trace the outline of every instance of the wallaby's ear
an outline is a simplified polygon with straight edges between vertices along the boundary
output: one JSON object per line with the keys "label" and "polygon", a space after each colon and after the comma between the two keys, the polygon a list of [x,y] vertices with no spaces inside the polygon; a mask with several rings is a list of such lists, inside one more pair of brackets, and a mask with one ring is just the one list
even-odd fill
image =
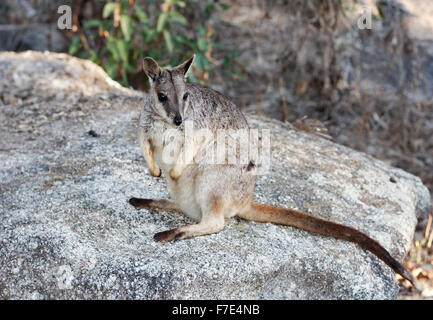
{"label": "wallaby's ear", "polygon": [[150,57],[147,57],[143,59],[143,69],[147,76],[153,81],[155,81],[158,76],[160,75],[161,71],[161,69],[155,60]]}
{"label": "wallaby's ear", "polygon": [[188,73],[190,70],[195,58],[195,54],[181,64],[173,68],[173,69],[178,71],[184,75],[186,77]]}

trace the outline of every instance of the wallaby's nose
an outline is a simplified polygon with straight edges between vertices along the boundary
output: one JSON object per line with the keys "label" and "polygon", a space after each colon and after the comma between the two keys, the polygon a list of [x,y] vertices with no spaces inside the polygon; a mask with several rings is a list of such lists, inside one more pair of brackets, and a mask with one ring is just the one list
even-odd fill
{"label": "wallaby's nose", "polygon": [[174,119],[174,123],[177,127],[178,126],[182,123],[182,117],[180,115],[176,115]]}

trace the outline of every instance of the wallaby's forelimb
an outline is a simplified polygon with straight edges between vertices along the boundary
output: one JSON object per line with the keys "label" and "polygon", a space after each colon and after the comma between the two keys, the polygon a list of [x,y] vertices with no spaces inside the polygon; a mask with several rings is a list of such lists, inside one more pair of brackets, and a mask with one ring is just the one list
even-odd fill
{"label": "wallaby's forelimb", "polygon": [[417,287],[419,288],[420,286],[416,279],[396,260],[390,255],[388,251],[384,248],[375,240],[363,233],[351,227],[332,222],[312,216],[308,214],[292,209],[253,203],[250,210],[239,214],[241,218],[258,222],[268,222],[291,226],[318,234],[346,240],[357,244],[361,247],[373,253],[381,259],[397,273]]}
{"label": "wallaby's forelimb", "polygon": [[154,159],[154,156],[153,147],[148,139],[144,137],[144,133],[140,127],[138,131],[138,136],[141,149],[149,170],[152,176],[156,177],[160,177],[161,175],[161,171]]}

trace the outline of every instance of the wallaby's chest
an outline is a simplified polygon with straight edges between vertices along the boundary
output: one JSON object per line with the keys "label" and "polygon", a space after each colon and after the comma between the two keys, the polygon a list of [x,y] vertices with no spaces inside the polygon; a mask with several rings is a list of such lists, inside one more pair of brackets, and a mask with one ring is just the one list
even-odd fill
{"label": "wallaby's chest", "polygon": [[154,154],[154,158],[159,167],[166,173],[168,173],[175,163],[178,157],[181,148],[184,142],[184,136],[182,131],[174,129],[169,127],[163,123],[155,123],[153,128],[150,134],[150,139],[153,149]]}
{"label": "wallaby's chest", "polygon": [[194,169],[191,167],[186,168],[179,180],[175,181],[171,179],[169,173],[171,168],[173,167],[179,156],[180,150],[184,143],[184,135],[183,131],[169,128],[163,124],[155,123],[154,127],[150,136],[151,143],[153,148],[154,156],[155,161],[163,172],[167,182],[167,185],[174,200],[186,215],[198,222],[201,218],[201,211],[195,200],[194,193],[194,180],[192,172]]}

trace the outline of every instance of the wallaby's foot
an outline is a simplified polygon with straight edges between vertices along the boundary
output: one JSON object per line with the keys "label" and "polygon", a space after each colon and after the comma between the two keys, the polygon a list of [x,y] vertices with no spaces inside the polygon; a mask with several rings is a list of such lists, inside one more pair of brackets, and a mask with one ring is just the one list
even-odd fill
{"label": "wallaby's foot", "polygon": [[161,171],[157,166],[151,169],[149,167],[149,171],[153,177],[160,177],[161,175]]}
{"label": "wallaby's foot", "polygon": [[161,200],[150,199],[132,198],[130,200],[129,198],[129,203],[133,206],[138,209],[148,209],[155,210],[168,211],[179,212],[181,211],[179,207],[173,202],[168,200],[161,199]]}
{"label": "wallaby's foot", "polygon": [[176,239],[182,239],[185,233],[179,230],[181,228],[175,228],[177,229],[173,229],[157,233],[154,235],[154,239],[155,241],[166,242]]}
{"label": "wallaby's foot", "polygon": [[169,174],[171,178],[171,179],[176,180],[181,176],[182,173],[180,168],[179,170],[176,166],[171,169],[170,168]]}
{"label": "wallaby's foot", "polygon": [[134,198],[130,198],[128,202],[133,206],[138,209],[139,208],[149,208],[148,204],[153,200],[151,199],[146,199],[136,198],[132,197]]}

